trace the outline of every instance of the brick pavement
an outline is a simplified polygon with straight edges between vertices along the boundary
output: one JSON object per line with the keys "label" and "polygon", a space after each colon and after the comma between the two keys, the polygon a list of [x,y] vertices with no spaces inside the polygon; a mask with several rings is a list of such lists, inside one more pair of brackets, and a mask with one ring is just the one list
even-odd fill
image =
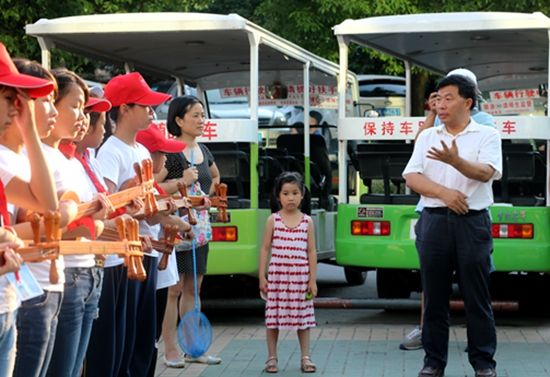
{"label": "brick pavement", "polygon": [[[412,328],[411,324],[402,325],[380,323],[355,325],[342,324],[324,324],[312,330],[311,338],[312,358],[318,368],[316,375],[328,376],[371,377],[387,377],[416,376],[422,364],[423,351],[402,351],[397,348],[404,335]],[[223,364],[215,366],[188,365],[183,369],[171,369],[164,366],[161,360],[163,352],[161,343],[156,373],[156,377],[215,377],[258,376],[265,375],[263,368],[266,358],[265,331],[261,324],[230,323],[215,326],[213,343],[209,353],[223,357]],[[544,323],[527,325],[509,324],[497,327],[499,343],[496,358],[498,364],[497,369],[499,377],[550,377],[550,327]],[[469,364],[464,350],[466,343],[466,330],[462,323],[451,327],[449,350],[449,362],[445,372],[445,377],[456,377],[473,376],[474,372]],[[281,332],[279,344],[279,376],[303,376],[299,369],[300,354],[295,332]]]}

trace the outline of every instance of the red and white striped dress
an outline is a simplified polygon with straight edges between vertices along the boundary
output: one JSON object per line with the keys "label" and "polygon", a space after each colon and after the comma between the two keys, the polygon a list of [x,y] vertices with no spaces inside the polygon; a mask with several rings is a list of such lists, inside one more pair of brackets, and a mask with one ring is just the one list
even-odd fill
{"label": "red and white striped dress", "polygon": [[299,330],[316,326],[314,314],[313,300],[306,300],[307,287],[309,278],[309,269],[307,249],[308,227],[309,216],[304,214],[301,221],[297,226],[290,228],[284,224],[279,212],[274,215],[274,226],[271,251],[271,257],[268,270],[268,290],[265,314],[267,328],[285,330]]}

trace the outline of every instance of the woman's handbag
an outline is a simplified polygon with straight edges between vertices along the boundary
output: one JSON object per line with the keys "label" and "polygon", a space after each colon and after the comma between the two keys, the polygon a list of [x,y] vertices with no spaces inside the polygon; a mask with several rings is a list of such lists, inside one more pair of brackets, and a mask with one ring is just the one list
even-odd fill
{"label": "woman's handbag", "polygon": [[[192,227],[197,247],[206,245],[212,238],[212,229],[210,221],[210,215],[208,210],[203,210],[199,211],[192,209],[197,220],[197,224]],[[183,250],[192,250],[192,240],[182,240],[176,247],[176,251]],[[199,182],[195,182],[189,192],[193,193],[193,195],[206,196],[206,195],[201,188]],[[181,218],[188,223],[187,214]]]}

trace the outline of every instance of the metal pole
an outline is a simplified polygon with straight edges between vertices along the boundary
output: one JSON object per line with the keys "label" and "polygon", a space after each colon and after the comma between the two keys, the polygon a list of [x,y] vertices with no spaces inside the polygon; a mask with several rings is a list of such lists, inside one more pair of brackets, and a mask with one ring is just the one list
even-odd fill
{"label": "metal pole", "polygon": [[348,47],[347,42],[343,37],[339,36],[338,38],[339,50],[339,58],[340,70],[338,80],[338,123],[337,127],[338,133],[338,158],[339,180],[338,199],[339,203],[347,203],[347,140],[340,139],[341,127],[343,127],[343,121],[346,117],[346,97],[348,61]]}
{"label": "metal pole", "polygon": [[51,54],[49,48],[50,47],[48,42],[42,37],[37,37],[38,42],[41,49],[41,56],[42,66],[47,70],[51,69]]}
{"label": "metal pole", "polygon": [[305,184],[308,189],[311,189],[310,157],[310,126],[309,122],[310,104],[310,61],[308,61],[303,64],[303,85],[304,89],[303,96],[304,104],[303,108],[304,122],[304,162]]}
{"label": "metal pole", "polygon": [[[258,127],[259,85],[259,50],[260,36],[252,32],[248,34],[250,46],[250,91],[249,95],[250,101],[250,119],[255,123],[255,133],[258,134]],[[250,144],[250,209],[257,209],[259,204],[259,180],[257,168],[258,158],[259,160],[258,141]]]}

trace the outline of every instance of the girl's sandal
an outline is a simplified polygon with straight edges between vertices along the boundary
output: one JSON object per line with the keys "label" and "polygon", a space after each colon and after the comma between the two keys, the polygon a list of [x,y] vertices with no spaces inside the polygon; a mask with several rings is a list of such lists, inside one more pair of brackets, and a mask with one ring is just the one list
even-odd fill
{"label": "girl's sandal", "polygon": [[312,373],[316,372],[316,366],[311,360],[310,356],[303,356],[301,360],[301,369],[302,373]]}
{"label": "girl's sandal", "polygon": [[278,373],[277,357],[275,356],[271,356],[266,360],[264,371],[267,373]]}

